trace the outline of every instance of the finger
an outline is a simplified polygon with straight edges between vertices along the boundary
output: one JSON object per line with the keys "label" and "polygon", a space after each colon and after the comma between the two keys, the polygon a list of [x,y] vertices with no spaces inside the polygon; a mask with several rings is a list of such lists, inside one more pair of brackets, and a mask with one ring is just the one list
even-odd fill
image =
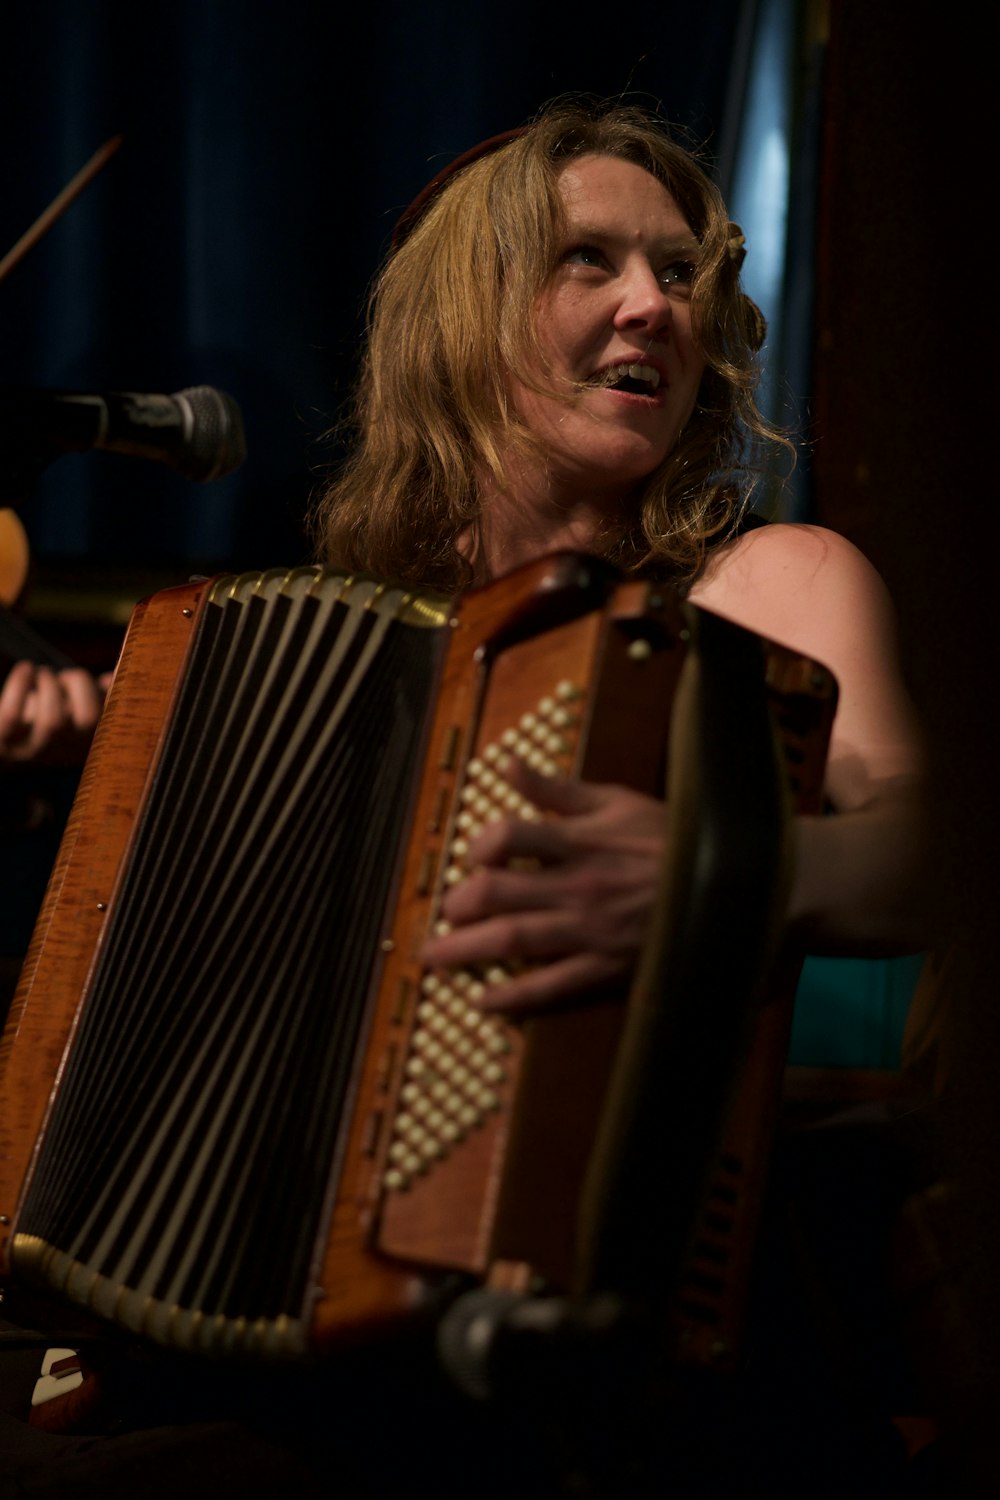
{"label": "finger", "polygon": [[468,842],[468,867],[501,865],[516,859],[529,859],[551,864],[562,862],[571,857],[572,849],[565,832],[555,820],[528,821],[520,817],[502,819],[488,823]]}
{"label": "finger", "polygon": [[7,740],[24,729],[24,709],[26,701],[34,688],[36,669],[32,662],[22,661],[11,667],[0,689],[0,738]]}
{"label": "finger", "polygon": [[[640,851],[662,837],[664,810],[662,802],[614,785],[593,785],[565,781],[554,788],[553,802],[560,802],[556,817],[502,818],[486,823],[467,843],[468,865],[496,866],[515,860],[532,859],[547,865],[570,861],[595,850]],[[546,781],[546,791],[554,785]]]}
{"label": "finger", "polygon": [[538,813],[553,812],[563,821],[569,838],[576,839],[580,834],[587,835],[611,817],[618,826],[625,820],[634,827],[646,825],[662,816],[663,804],[661,800],[614,783],[591,783],[568,777],[543,775],[521,762],[509,761],[503,775],[510,787],[535,810],[530,822],[539,822]]}
{"label": "finger", "polygon": [[475,1002],[483,1012],[520,1016],[549,1008],[555,1003],[569,1001],[580,1003],[621,985],[627,969],[623,962],[607,955],[577,954],[558,961],[528,970],[502,983],[487,984],[484,995]]}
{"label": "finger", "polygon": [[44,747],[66,726],[66,703],[61,682],[57,674],[45,666],[37,668],[33,690],[25,700],[23,710],[24,722],[30,726],[30,740],[33,753]]}
{"label": "finger", "polygon": [[[545,776],[514,758],[509,758],[500,768],[509,787],[526,801],[534,812],[532,816],[505,817],[486,822],[469,844],[470,864],[498,864],[514,858],[528,858],[552,863],[572,858],[586,833],[586,818],[604,809],[618,792],[617,788],[585,783],[571,778]],[[539,817],[539,813],[556,813],[556,819]]]}
{"label": "finger", "polygon": [[0,742],[6,760],[19,762],[33,760],[46,745],[52,732],[53,723],[58,722],[62,697],[53,673],[49,669],[26,662],[16,665],[10,672],[2,694],[2,713],[0,717]]}
{"label": "finger", "polygon": [[83,669],[76,668],[63,671],[59,674],[59,681],[64,697],[64,708],[74,729],[79,732],[90,733],[96,726],[101,708],[101,696],[97,684],[91,674]]}
{"label": "finger", "polygon": [[517,756],[511,756],[501,764],[501,770],[512,787],[540,810],[555,812],[565,816],[581,815],[596,810],[601,804],[601,788],[571,777],[542,775]]}
{"label": "finger", "polygon": [[442,904],[441,914],[448,923],[464,925],[495,915],[517,911],[529,912],[570,906],[574,894],[573,873],[564,873],[563,867],[557,866],[550,869],[525,871],[486,867],[476,870],[448,891]]}
{"label": "finger", "polygon": [[579,916],[574,912],[556,910],[540,912],[518,911],[493,915],[429,939],[422,950],[421,959],[428,967],[445,968],[524,962],[536,962],[563,956],[582,947]]}

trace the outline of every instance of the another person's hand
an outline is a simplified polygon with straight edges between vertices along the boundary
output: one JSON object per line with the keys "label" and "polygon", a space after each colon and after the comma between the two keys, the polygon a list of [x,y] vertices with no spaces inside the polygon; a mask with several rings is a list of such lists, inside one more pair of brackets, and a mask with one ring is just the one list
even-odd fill
{"label": "another person's hand", "polygon": [[111,674],[96,678],[82,667],[59,671],[23,660],[10,669],[0,691],[0,768],[17,765],[72,766],[81,764],[86,755],[102,709]]}
{"label": "another person's hand", "polygon": [[665,835],[665,804],[623,787],[544,777],[516,761],[504,772],[512,785],[540,811],[557,816],[529,821],[515,817],[488,824],[470,843],[467,859],[470,874],[446,894],[441,914],[452,930],[427,942],[422,957],[433,968],[502,965],[514,968],[512,977],[488,986],[482,1007],[518,1013],[592,993],[630,977],[642,945],[659,882]]}

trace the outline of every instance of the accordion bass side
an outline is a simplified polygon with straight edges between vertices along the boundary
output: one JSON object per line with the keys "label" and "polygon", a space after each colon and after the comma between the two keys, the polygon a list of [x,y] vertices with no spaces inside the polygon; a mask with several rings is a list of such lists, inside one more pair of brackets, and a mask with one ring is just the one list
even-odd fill
{"label": "accordion bass side", "polygon": [[[663,795],[680,687],[693,665],[700,612],[653,583],[624,581],[601,562],[560,553],[452,602],[312,568],[220,579],[163,592],[137,607],[33,939],[0,1054],[0,1217],[4,1277],[61,1307],[173,1347],[219,1354],[301,1357],[371,1333],[420,1312],[440,1286],[519,1274],[564,1291],[578,1280],[581,1204],[626,1010],[621,996],[512,1024],[476,1007],[478,987],[505,972],[426,973],[418,957],[448,884],[463,877],[468,839],[491,817],[540,815],[504,780],[505,756],[522,756],[544,774],[571,773]],[[801,811],[818,806],[836,683],[820,664],[715,620],[756,659],[788,806]],[[738,1091],[720,1161],[751,1155],[765,1134],[787,1031],[789,1004],[762,1003],[768,1079]],[[686,1306],[718,1345],[720,1312],[694,1270]],[[733,1233],[745,1184],[721,1186]]]}

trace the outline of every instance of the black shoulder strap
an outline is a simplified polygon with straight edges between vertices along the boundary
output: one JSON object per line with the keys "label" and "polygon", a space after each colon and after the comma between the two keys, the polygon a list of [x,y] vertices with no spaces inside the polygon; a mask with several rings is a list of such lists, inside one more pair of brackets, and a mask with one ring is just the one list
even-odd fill
{"label": "black shoulder strap", "polygon": [[749,509],[738,520],[730,539],[734,540],[748,532],[770,524],[767,518]]}

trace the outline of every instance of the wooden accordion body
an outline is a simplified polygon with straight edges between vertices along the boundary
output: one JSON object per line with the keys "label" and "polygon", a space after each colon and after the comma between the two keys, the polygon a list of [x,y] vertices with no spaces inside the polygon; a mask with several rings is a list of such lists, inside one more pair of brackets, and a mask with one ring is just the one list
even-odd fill
{"label": "wooden accordion body", "polygon": [[[504,756],[522,755],[546,774],[572,773],[663,795],[698,635],[708,617],[650,582],[622,582],[603,563],[559,553],[453,603],[309,568],[218,579],[160,593],[137,607],[33,940],[0,1055],[0,1213],[4,1276],[24,1287],[108,1325],[189,1351],[284,1358],[321,1352],[421,1312],[441,1285],[518,1277],[564,1292],[587,1285],[579,1238],[589,1210],[595,1141],[605,1135],[626,1006],[620,997],[511,1025],[474,1004],[482,973],[426,974],[418,956],[447,884],[462,877],[467,839],[490,816],[538,816],[504,781]],[[748,1052],[765,1060],[743,1071],[704,1200],[689,1231],[675,1302],[689,1350],[722,1350],[737,1316],[747,1257],[733,1250],[753,1219],[791,1005],[758,995]],[[825,668],[712,618],[712,628],[755,656],[789,808],[817,807],[836,687]]]}

